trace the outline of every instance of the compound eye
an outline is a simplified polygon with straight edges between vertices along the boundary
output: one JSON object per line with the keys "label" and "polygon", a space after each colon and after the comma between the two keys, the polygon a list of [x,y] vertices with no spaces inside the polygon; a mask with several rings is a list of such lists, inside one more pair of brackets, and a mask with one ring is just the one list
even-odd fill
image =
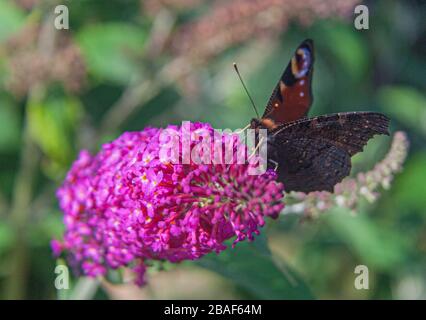
{"label": "compound eye", "polygon": [[251,127],[252,128],[256,128],[260,126],[260,121],[257,119],[253,118],[250,123]]}

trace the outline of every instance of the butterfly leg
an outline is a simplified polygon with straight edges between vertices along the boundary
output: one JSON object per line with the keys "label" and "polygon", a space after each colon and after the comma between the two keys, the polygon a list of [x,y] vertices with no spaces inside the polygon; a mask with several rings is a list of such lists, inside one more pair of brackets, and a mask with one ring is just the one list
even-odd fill
{"label": "butterfly leg", "polygon": [[279,163],[271,159],[267,160],[270,161],[275,167],[274,166],[274,171],[277,171],[279,164]]}
{"label": "butterfly leg", "polygon": [[238,130],[234,133],[238,134],[241,134],[242,133],[246,130],[252,125],[250,124],[247,125],[247,126],[240,130]]}
{"label": "butterfly leg", "polygon": [[264,137],[262,137],[255,148],[252,153],[249,157],[248,160],[249,160],[255,155],[257,151],[260,147],[264,140]]}

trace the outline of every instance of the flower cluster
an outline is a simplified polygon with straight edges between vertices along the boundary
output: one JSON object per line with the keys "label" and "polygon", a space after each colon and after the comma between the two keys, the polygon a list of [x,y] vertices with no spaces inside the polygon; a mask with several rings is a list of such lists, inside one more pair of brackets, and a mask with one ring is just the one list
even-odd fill
{"label": "flower cluster", "polygon": [[141,0],[140,2],[141,8],[141,12],[148,15],[153,16],[157,15],[160,12],[166,8],[170,10],[177,11],[177,12],[191,9],[198,6],[203,3],[204,0]]}
{"label": "flower cluster", "polygon": [[144,2],[144,13],[156,15],[160,22],[165,11],[173,15],[179,15],[181,11],[203,12],[202,14],[194,15],[187,12],[185,16],[193,16],[195,19],[177,19],[185,22],[176,26],[171,33],[166,35],[160,32],[160,36],[168,38],[164,47],[175,58],[167,65],[165,78],[170,81],[172,79],[183,95],[190,99],[197,97],[201,91],[200,85],[203,81],[199,80],[200,75],[196,69],[203,66],[229,49],[250,42],[261,47],[272,49],[277,43],[276,38],[286,30],[289,24],[295,22],[304,26],[309,25],[319,19],[336,17],[345,19],[353,15],[354,8],[361,0],[307,0],[303,1],[283,0],[238,0],[230,1],[180,0],[155,0]]}
{"label": "flower cluster", "polygon": [[[56,82],[61,83],[66,90],[70,92],[79,92],[83,87],[86,81],[86,68],[80,48],[76,44],[68,33],[63,32],[61,33],[53,32],[50,37],[44,37],[43,34],[48,32],[47,27],[34,22],[31,22],[26,25],[15,35],[9,39],[6,45],[6,60],[9,73],[5,83],[13,94],[19,97],[26,95],[33,86],[42,84],[45,85]],[[42,40],[46,42],[45,38],[49,39],[49,43],[39,44]],[[48,28],[50,28],[53,22],[49,22]]]}
{"label": "flower cluster", "polygon": [[252,39],[276,36],[286,29],[288,24],[293,21],[297,21],[303,25],[309,25],[318,18],[337,17],[346,17],[353,14],[353,7],[361,1],[357,0],[309,0],[303,1],[281,0],[237,0],[233,1],[214,1],[210,11],[197,20],[187,23],[178,29],[173,41],[173,47],[176,52],[185,56],[190,56],[192,62],[202,63],[219,54],[228,48],[238,45]]}
{"label": "flower cluster", "polygon": [[35,6],[40,5],[41,0],[15,0],[16,5],[20,6],[21,7],[26,10],[30,10],[34,8]]}
{"label": "flower cluster", "polygon": [[[53,241],[52,245],[56,255],[63,251],[69,252],[69,263],[89,276],[104,275],[109,268],[129,266],[137,273],[139,284],[143,283],[143,276],[147,260],[166,260],[172,262],[197,259],[210,252],[219,252],[225,249],[224,241],[235,236],[234,244],[245,239],[251,240],[263,225],[265,216],[276,218],[285,205],[281,201],[283,194],[283,185],[275,182],[275,173],[269,172],[259,175],[248,175],[249,164],[196,164],[191,158],[189,164],[174,164],[161,160],[160,154],[161,144],[160,136],[164,129],[149,128],[139,132],[127,132],[112,142],[105,144],[97,155],[92,156],[86,151],[82,151],[72,167],[57,194],[63,211],[66,229],[63,242]],[[213,134],[213,130],[209,124],[191,123],[190,130],[204,129]],[[240,149],[237,144],[232,150],[235,157]],[[168,126],[182,136],[179,127]],[[192,149],[200,142],[189,141]]]}

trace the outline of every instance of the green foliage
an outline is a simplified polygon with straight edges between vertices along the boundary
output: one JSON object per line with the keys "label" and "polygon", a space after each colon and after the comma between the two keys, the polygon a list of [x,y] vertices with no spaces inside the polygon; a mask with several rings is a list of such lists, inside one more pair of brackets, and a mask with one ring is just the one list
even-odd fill
{"label": "green foliage", "polygon": [[77,36],[77,40],[83,51],[90,73],[95,76],[100,78],[100,80],[108,80],[121,84],[125,84],[136,74],[139,67],[137,60],[142,56],[146,38],[145,31],[129,24],[121,23],[107,23],[105,24],[90,25],[80,30]]}
{"label": "green foliage", "polygon": [[249,243],[245,242],[237,244],[235,248],[227,250],[218,255],[213,253],[201,259],[198,263],[202,266],[210,269],[230,279],[240,286],[248,291],[254,298],[269,299],[311,299],[313,297],[308,287],[296,273],[287,266],[281,265],[278,267],[267,245],[266,238],[259,235],[253,243]]}
{"label": "green foliage", "polygon": [[8,39],[12,35],[19,30],[19,29],[23,24],[25,20],[25,16],[23,12],[19,8],[14,5],[12,1],[8,0],[3,0],[0,4],[0,43]]}
{"label": "green foliage", "polygon": [[19,116],[15,109],[13,105],[5,99],[0,100],[1,109],[0,107],[0,123],[2,124],[0,127],[0,152],[4,152],[15,151],[19,149],[20,125],[20,121]]}
{"label": "green foliage", "polygon": [[343,210],[333,210],[326,218],[332,229],[338,236],[354,253],[358,255],[361,261],[370,267],[381,270],[392,269],[401,264],[408,257],[410,245],[402,235],[387,227],[373,221],[363,214],[359,214],[355,216],[349,214]]}
{"label": "green foliage", "polygon": [[7,224],[0,224],[0,257],[4,254],[6,250],[10,249],[10,247],[12,244],[13,237],[13,233],[9,225]]}
{"label": "green foliage", "polygon": [[330,53],[329,58],[333,60],[333,63],[337,63],[343,67],[345,71],[355,83],[365,77],[368,67],[369,57],[365,40],[360,33],[353,31],[353,26],[337,22],[335,23],[326,21],[327,23],[319,24],[317,30],[318,35],[323,38],[324,44],[319,44],[319,46],[326,46]]}
{"label": "green foliage", "polygon": [[387,113],[412,130],[416,130],[419,134],[426,135],[426,96],[414,88],[408,87],[403,87],[391,86],[382,88],[378,93],[379,102]]}
{"label": "green foliage", "polygon": [[51,160],[63,164],[68,164],[73,155],[73,149],[71,137],[74,133],[76,126],[82,110],[79,100],[71,97],[51,98],[41,103],[30,103],[28,107],[28,118],[30,130],[32,137]]}
{"label": "green foliage", "polygon": [[407,162],[404,173],[399,178],[395,184],[393,189],[394,195],[398,200],[400,206],[407,210],[413,210],[426,218],[426,197],[424,196],[424,192],[426,177],[425,162],[426,164],[426,152],[422,152],[417,154]]}

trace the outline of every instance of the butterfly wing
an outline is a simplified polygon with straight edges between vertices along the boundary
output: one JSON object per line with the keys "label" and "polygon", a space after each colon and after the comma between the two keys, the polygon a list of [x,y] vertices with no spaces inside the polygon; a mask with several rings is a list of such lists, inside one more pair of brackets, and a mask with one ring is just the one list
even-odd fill
{"label": "butterfly wing", "polygon": [[362,151],[367,142],[376,134],[384,134],[388,135],[389,119],[382,114],[371,112],[349,112],[322,116],[300,120],[284,125],[272,132],[268,142],[268,157],[278,164],[278,180],[284,183],[286,191],[298,191],[307,192],[323,190],[333,192],[334,186],[350,173],[351,165],[351,156]]}
{"label": "butterfly wing", "polygon": [[262,118],[271,120],[276,124],[286,123],[300,119],[306,116],[312,103],[313,99],[311,87],[314,60],[313,41],[307,38],[298,48],[285,70],[274,90],[269,100]]}

